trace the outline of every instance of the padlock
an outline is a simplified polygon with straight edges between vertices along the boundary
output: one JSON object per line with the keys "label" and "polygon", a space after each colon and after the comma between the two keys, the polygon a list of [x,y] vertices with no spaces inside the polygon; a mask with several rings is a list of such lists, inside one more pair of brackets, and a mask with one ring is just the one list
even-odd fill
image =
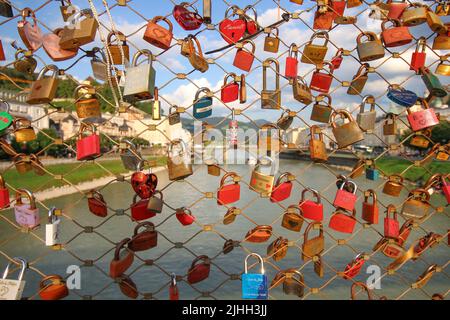
{"label": "padlock", "polygon": [[[3,289],[0,293],[0,300],[21,300],[23,292],[25,285],[24,275],[27,268],[28,268],[28,264],[26,260],[18,257],[14,257],[9,261],[1,279],[0,280],[0,287]],[[20,270],[17,280],[8,279],[9,270],[12,264],[10,263],[19,264]]]}
{"label": "padlock", "polygon": [[304,221],[303,213],[301,209],[296,205],[290,205],[286,210],[283,215],[281,226],[285,228],[286,229],[296,232],[300,232]]}
{"label": "padlock", "polygon": [[0,209],[8,208],[10,205],[10,196],[8,188],[7,188],[3,177],[0,173]]}
{"label": "padlock", "polygon": [[360,253],[346,266],[344,271],[343,274],[343,278],[347,280],[352,279],[359,274],[365,262],[365,261],[364,257],[365,253]]}
{"label": "padlock", "polygon": [[361,0],[347,0],[347,8],[352,8],[357,7],[363,4],[363,1]]}
{"label": "padlock", "polygon": [[[37,66],[37,62],[36,60],[29,51],[20,50],[20,49],[16,51],[15,56],[15,60],[13,64],[14,67],[17,71],[30,74],[33,74]],[[22,55],[21,57],[19,56]]]}
{"label": "padlock", "polygon": [[[368,95],[364,97],[363,96],[362,102],[360,106],[360,110],[358,114],[357,115],[357,122],[362,131],[366,132],[369,131],[373,131],[375,128],[376,115],[375,106],[375,99],[372,95]],[[365,107],[366,103],[370,103],[370,109],[369,111],[365,111]]]}
{"label": "padlock", "polygon": [[435,13],[439,16],[446,16],[450,15],[450,5],[447,1],[443,0],[439,0],[437,5],[435,9]]}
{"label": "padlock", "polygon": [[325,277],[324,276],[324,263],[323,263],[321,255],[316,255],[316,258],[314,262],[314,272],[321,278]]}
{"label": "padlock", "polygon": [[347,90],[347,94],[352,95],[360,95],[364,88],[368,79],[368,75],[370,67],[368,63],[363,63],[360,67],[357,72],[353,77],[349,87]]}
{"label": "padlock", "polygon": [[101,113],[100,104],[95,94],[95,89],[93,86],[89,85],[82,84],[82,85],[77,86],[74,92],[75,101],[75,105],[78,118],[82,119],[86,118],[90,118],[95,117],[93,118],[101,117]]}
{"label": "padlock", "polygon": [[302,273],[295,269],[287,269],[280,272],[284,275],[283,288],[283,292],[288,295],[294,295],[298,297],[303,297],[304,295],[304,290],[305,286],[304,282],[304,278]]}
{"label": "padlock", "polygon": [[313,23],[313,29],[316,30],[331,30],[335,14],[331,8],[330,9],[328,5],[318,5],[318,9],[315,13]]}
{"label": "padlock", "polygon": [[446,181],[450,180],[450,176],[448,173],[445,177],[443,173],[441,176],[442,192],[446,198],[448,204],[450,204],[450,183]]}
{"label": "padlock", "polygon": [[122,293],[126,296],[132,299],[136,299],[139,295],[139,293],[136,285],[129,276],[128,276],[124,274],[114,280],[119,283],[119,288]]}
{"label": "padlock", "polygon": [[[149,210],[154,213],[161,213],[164,203],[163,199],[163,195],[161,191],[155,190],[152,195],[149,199],[147,207],[148,209]],[[159,197],[155,196],[159,194]]]}
{"label": "padlock", "polygon": [[[324,63],[324,59],[328,50],[327,45],[328,45],[329,37],[328,33],[325,31],[319,31],[314,33],[311,37],[309,41],[305,46],[301,59],[301,62],[308,64],[312,64],[316,65]],[[322,45],[313,44],[313,40],[317,38],[325,39]]]}
{"label": "padlock", "polygon": [[[439,35],[435,37],[433,41],[432,48],[434,50],[449,50],[450,48],[450,36],[445,34],[439,34]],[[449,28],[448,24],[447,27],[448,28]]]}
{"label": "padlock", "polygon": [[450,62],[447,60],[442,60],[437,66],[435,72],[437,74],[445,76],[450,76]]}
{"label": "padlock", "polygon": [[[302,259],[305,263],[310,260],[315,256],[320,255],[324,251],[325,243],[323,228],[323,224],[319,222],[315,222],[309,224],[304,233],[304,241],[302,245]],[[319,235],[309,240],[309,233],[312,229],[319,229]]]}
{"label": "padlock", "polygon": [[[86,44],[92,43],[95,39],[98,27],[98,23],[90,9],[85,9],[76,13],[72,16],[72,20],[70,25],[65,27],[62,32],[61,37],[59,44],[61,48],[66,50],[75,49]],[[77,27],[75,28],[71,24],[76,23]]]}
{"label": "padlock", "polygon": [[89,211],[93,214],[100,217],[106,217],[108,213],[108,208],[106,203],[101,193],[95,190],[91,190],[87,193],[88,205]]}
{"label": "padlock", "polygon": [[405,10],[408,5],[408,3],[404,0],[388,0],[387,2],[389,6],[389,9],[387,17],[389,19],[400,19],[404,10]]}
{"label": "padlock", "polygon": [[405,107],[409,107],[415,104],[418,98],[417,95],[413,92],[409,90],[407,90],[402,87],[401,86],[392,84],[388,86],[388,92],[387,97],[392,101],[400,105]]}
{"label": "padlock", "polygon": [[54,61],[58,62],[70,59],[74,57],[78,54],[78,48],[70,50],[61,49],[59,44],[61,37],[63,28],[57,28],[51,33],[47,34],[43,36],[43,47],[48,56]]}
{"label": "padlock", "polygon": [[[321,202],[321,198],[319,193],[317,190],[307,187],[302,191],[301,198],[299,203],[299,207],[303,213],[303,217],[314,221],[321,222],[323,219],[323,205]],[[311,192],[316,199],[315,201],[309,199],[305,199],[306,192]]]}
{"label": "padlock", "polygon": [[288,244],[289,240],[285,238],[281,237],[279,237],[267,247],[267,256],[272,258],[275,261],[279,261],[283,259],[286,255],[288,250]]}
{"label": "padlock", "polygon": [[[336,140],[339,149],[343,149],[364,139],[364,135],[358,125],[349,112],[343,109],[338,109],[333,112],[330,118],[332,129],[333,134]],[[339,126],[337,125],[335,120],[337,116],[344,119],[344,123]],[[345,123],[345,118],[349,121]]]}
{"label": "padlock", "polygon": [[179,290],[177,284],[176,276],[175,273],[172,273],[171,276],[171,283],[169,289],[169,300],[176,301],[174,300],[179,300]]}
{"label": "padlock", "polygon": [[26,155],[22,153],[18,153],[13,157],[13,161],[15,165],[16,169],[19,174],[24,174],[32,170],[31,162],[30,158]]}
{"label": "padlock", "polygon": [[387,16],[389,11],[389,4],[385,3],[381,0],[376,0],[376,1],[370,4],[369,7],[370,11],[369,16],[369,18],[380,20],[388,20]]}
{"label": "padlock", "polygon": [[238,19],[231,20],[229,17],[229,12],[232,11],[232,16],[237,15],[237,10],[240,9],[236,6],[230,6],[225,12],[225,18],[219,24],[219,31],[222,37],[226,42],[230,44],[234,44],[242,38],[246,32],[247,26],[246,20],[242,17],[238,15]]}
{"label": "padlock", "polygon": [[[328,93],[330,89],[333,79],[333,74],[334,70],[332,64],[328,62],[324,62],[321,67],[316,67],[316,69],[313,73],[311,79],[310,85],[310,89],[313,90],[323,93]],[[329,70],[330,71],[322,72],[320,71],[326,66],[328,66]]]}
{"label": "padlock", "polygon": [[[357,51],[360,62],[364,62],[376,60],[384,57],[385,53],[384,48],[381,43],[377,36],[374,32],[367,31],[359,34],[356,40],[357,44]],[[366,42],[362,42],[363,37],[368,40]]]}
{"label": "padlock", "polygon": [[288,109],[284,109],[279,119],[277,120],[276,125],[279,129],[284,130],[288,130],[292,123],[294,119],[294,116],[295,112],[290,112],[292,111]]}
{"label": "padlock", "polygon": [[401,246],[406,242],[409,237],[412,230],[415,224],[413,219],[407,219],[400,228],[399,235],[397,239],[396,238],[397,243]]}
{"label": "padlock", "polygon": [[193,41],[194,35],[189,34],[189,35],[182,40],[180,54],[188,58],[191,53],[191,42]]}
{"label": "padlock", "polygon": [[205,162],[206,166],[207,164],[207,169],[208,175],[216,176],[220,176],[221,174],[221,169],[216,159],[206,159]]}
{"label": "padlock", "polygon": [[[32,229],[40,225],[40,221],[39,208],[36,207],[35,199],[33,193],[25,189],[17,189],[15,197],[16,201],[14,208],[15,220],[20,226]],[[23,196],[27,197],[30,203],[23,203],[22,198]]]}
{"label": "padlock", "polygon": [[45,242],[46,246],[52,246],[57,244],[60,243],[59,234],[59,225],[61,221],[59,217],[57,215],[57,210],[55,207],[51,207],[49,211],[48,216],[48,222],[46,225],[45,234],[46,234],[45,238]]}
{"label": "padlock", "polygon": [[130,141],[126,139],[122,139],[121,142],[120,146],[124,145],[121,149],[120,155],[122,163],[125,169],[127,169],[131,171],[135,171],[139,170],[142,165],[142,156],[138,150],[137,149],[136,145],[134,144]]}
{"label": "padlock", "polygon": [[[314,125],[310,127],[310,135],[311,137],[309,141],[309,146],[310,156],[313,161],[318,162],[326,162],[328,159],[328,155],[326,150],[326,146],[323,140],[323,134],[319,126]],[[318,135],[318,138],[316,140],[315,135]]]}
{"label": "padlock", "polygon": [[159,99],[159,90],[156,86],[154,89],[153,99],[150,102],[150,112],[152,119],[153,120],[158,121],[156,120],[161,120],[161,105]]}
{"label": "padlock", "polygon": [[397,219],[397,211],[395,206],[391,204],[387,207],[386,211],[386,215],[384,219],[384,237],[387,238],[397,239],[399,235],[399,222]]}
{"label": "padlock", "polygon": [[[322,123],[327,123],[328,125],[332,112],[333,114],[333,109],[331,105],[332,103],[332,99],[330,95],[328,94],[320,93],[316,98],[316,102],[313,106],[311,113],[310,120]],[[326,104],[320,103],[326,99]]]}
{"label": "padlock", "polygon": [[313,99],[310,88],[302,77],[298,77],[293,80],[292,86],[293,90],[293,95],[295,99],[296,100],[306,105],[309,105],[313,100]]}
{"label": "padlock", "polygon": [[345,25],[356,24],[358,19],[357,16],[337,16],[334,18],[334,22],[339,25]]}
{"label": "padlock", "polygon": [[[106,56],[104,52],[99,48],[97,47],[92,48],[93,56],[91,60],[91,66],[94,77],[96,79],[103,81],[108,81],[109,77],[108,72],[108,66],[106,60]],[[99,53],[101,57],[99,58],[95,53]]]}
{"label": "padlock", "polygon": [[421,74],[421,77],[427,88],[431,96],[444,98],[443,97],[447,96],[448,92],[448,90],[442,86],[438,77],[431,72],[428,68],[424,67],[423,67],[419,69],[419,73]]}
{"label": "padlock", "polygon": [[[176,180],[182,180],[193,174],[193,172],[190,154],[184,141],[180,139],[177,139],[172,141],[169,145],[168,152],[168,158],[167,163],[169,175],[169,179],[173,181]],[[178,151],[175,152],[173,151],[175,146],[180,146]]]}
{"label": "padlock", "polygon": [[280,131],[276,125],[269,123],[270,124],[265,124],[261,126],[258,132],[258,137],[257,141],[258,145],[258,154],[265,154],[269,155],[273,152],[279,152],[282,144],[280,140]]}
{"label": "padlock", "polygon": [[430,108],[426,100],[422,98],[417,99],[421,104],[421,110],[417,111],[411,111],[412,107],[407,109],[407,118],[412,130],[417,131],[432,127],[439,124],[439,121],[433,109]]}
{"label": "padlock", "polygon": [[356,223],[356,211],[354,208],[352,211],[352,215],[348,215],[347,212],[341,211],[343,210],[338,210],[331,215],[329,222],[329,228],[339,232],[345,233],[349,233],[349,234],[353,233]]}
{"label": "padlock", "polygon": [[403,188],[403,178],[402,176],[397,174],[393,174],[388,177],[388,181],[384,184],[383,190],[382,192],[386,194],[391,196],[398,197],[400,194]]}
{"label": "padlock", "polygon": [[[412,54],[410,66],[410,70],[414,70],[416,73],[421,69],[419,68],[425,67],[426,55],[426,51],[425,53],[426,47],[426,38],[424,37],[420,37],[417,42],[416,48],[414,52]],[[419,51],[420,48],[420,53]]]}
{"label": "padlock", "polygon": [[[142,222],[137,224],[134,230],[133,236],[128,243],[128,248],[134,252],[143,251],[156,247],[157,245],[158,234],[153,223],[151,222]],[[140,231],[143,227],[144,231]]]}
{"label": "padlock", "polygon": [[69,290],[64,280],[61,276],[57,275],[51,275],[43,277],[39,284],[39,295],[42,300],[46,301],[50,301],[61,300],[69,295]]}
{"label": "padlock", "polygon": [[[239,44],[242,45],[237,51],[233,62],[233,65],[241,70],[249,72],[251,69],[255,56],[254,56],[256,48],[256,47],[253,41],[249,40],[244,41]],[[251,51],[245,48],[246,43],[251,45]]]}
{"label": "padlock", "polygon": [[135,194],[133,198],[133,203],[130,208],[131,210],[131,216],[133,220],[138,221],[145,220],[155,216],[156,212],[153,211],[148,208],[149,199],[147,198],[142,199],[138,201],[137,200],[137,196],[139,195]]}
{"label": "padlock", "polygon": [[[349,211],[353,211],[355,207],[356,199],[357,201],[357,196],[356,194],[357,188],[356,184],[352,181],[347,180],[345,183],[341,184],[341,185],[336,194],[335,198],[333,202],[333,206],[337,208],[341,208]],[[345,184],[346,185],[351,185],[353,186],[353,190],[354,191],[350,192],[344,189]]]}
{"label": "padlock", "polygon": [[447,28],[442,21],[439,16],[435,13],[429,8],[427,8],[427,14],[426,12],[427,18],[427,23],[431,30],[439,34],[444,34],[447,32]]}
{"label": "padlock", "polygon": [[[271,58],[267,58],[263,63],[263,88],[261,92],[261,105],[262,109],[280,109],[281,105],[281,101],[280,78],[280,69],[278,60]],[[267,70],[272,64],[276,65],[275,66],[275,89],[267,89]]]}
{"label": "padlock", "polygon": [[[133,58],[131,66],[126,68],[126,79],[123,94],[124,101],[132,102],[152,99],[153,97],[155,86],[156,71],[153,67],[153,54],[148,49],[143,49],[143,50],[136,52]],[[148,63],[138,63],[138,59],[143,55],[146,56]]]}
{"label": "padlock", "polygon": [[[29,50],[33,52],[39,49],[42,45],[43,35],[41,30],[38,25],[35,13],[32,9],[27,7],[22,10],[21,14],[22,16],[22,20],[18,21],[17,26],[18,32],[21,39],[27,48]],[[30,23],[26,18],[31,17],[34,23]]]}
{"label": "padlock", "polygon": [[0,15],[8,18],[12,18],[14,16],[11,4],[5,1],[0,1]]}
{"label": "padlock", "polygon": [[[222,177],[219,188],[217,192],[217,205],[225,205],[233,203],[239,201],[240,197],[240,186],[238,181],[239,177],[235,172],[229,172]],[[234,182],[230,184],[225,185],[225,181],[231,177]]]}
{"label": "padlock", "polygon": [[[260,27],[257,21],[257,12],[255,8],[251,5],[247,5],[243,10],[243,17],[246,23],[246,30],[245,35],[248,36],[253,35],[260,30]],[[250,10],[253,14],[253,18],[246,14]]]}
{"label": "padlock", "polygon": [[[256,164],[252,173],[249,186],[251,190],[253,190],[259,193],[263,193],[268,194],[272,191],[274,183],[275,164],[272,158],[267,156],[263,156],[258,159],[257,165]],[[260,173],[261,167],[268,167],[269,165],[271,169],[269,174]],[[264,160],[267,163],[263,163]]]}
{"label": "padlock", "polygon": [[[267,33],[267,35],[264,40],[264,51],[273,53],[277,53],[279,49],[280,40],[279,37],[279,29],[275,27],[276,28],[270,28]],[[272,31],[276,31],[273,35]]]}
{"label": "padlock", "polygon": [[211,264],[209,257],[205,255],[202,255],[195,258],[192,263],[191,266],[188,271],[187,280],[189,284],[194,284],[202,281],[209,277],[210,270]]}
{"label": "padlock", "polygon": [[169,113],[168,117],[169,125],[175,125],[181,122],[181,117],[179,112],[178,111],[178,107],[174,105],[171,105],[169,109]]}
{"label": "padlock", "polygon": [[[364,201],[362,205],[362,219],[366,221],[367,223],[372,224],[378,224],[379,210],[377,203],[377,196],[374,190],[370,189],[369,189],[364,192]],[[372,202],[370,204],[369,200],[370,196],[372,198]]]}
{"label": "padlock", "polygon": [[25,118],[20,117],[16,117],[13,121],[12,125],[15,138],[16,142],[20,143],[24,143],[28,142],[33,141],[36,139],[36,134],[32,126],[31,125],[31,121]]}
{"label": "padlock", "polygon": [[36,175],[42,176],[46,174],[47,173],[42,163],[39,159],[35,154],[30,154],[29,157],[30,164]]}
{"label": "padlock", "polygon": [[[82,122],[79,129],[78,136],[76,144],[77,156],[77,160],[80,161],[88,160],[92,160],[101,156],[100,143],[100,136],[96,133],[96,129],[94,125],[89,123]],[[91,133],[87,135],[84,134],[87,132]]]}
{"label": "padlock", "polygon": [[343,56],[344,50],[343,48],[339,48],[335,55],[332,59],[331,62],[332,65],[335,70],[340,68],[341,65],[343,60]]}
{"label": "padlock", "polygon": [[[278,177],[276,182],[272,190],[270,197],[270,201],[273,202],[280,202],[285,200],[290,197],[292,190],[293,185],[291,181],[292,174],[288,172],[284,172]],[[286,177],[287,181],[283,182],[280,181]]]}
{"label": "padlock", "polygon": [[235,207],[229,207],[223,218],[223,224],[226,225],[233,223],[235,221],[237,214],[238,216],[239,209],[238,209]]}
{"label": "padlock", "polygon": [[61,2],[60,10],[64,22],[67,22],[72,15],[72,14],[76,13],[76,9],[72,6],[71,0],[60,0]]}
{"label": "padlock", "polygon": [[402,21],[405,26],[416,26],[425,23],[427,20],[427,14],[428,8],[426,5],[419,3],[410,3],[404,10],[401,16]]}
{"label": "padlock", "polygon": [[[223,86],[222,84],[221,91],[221,98],[222,102],[227,103],[229,103],[235,101],[239,98],[239,85],[235,80],[236,74],[232,73],[230,73],[225,76]],[[232,77],[233,81],[229,83],[227,83],[228,78]]]}
{"label": "padlock", "polygon": [[[264,261],[260,255],[255,253],[251,253],[245,258],[244,265],[244,272],[241,277],[242,277],[242,299],[249,299],[268,300],[268,282],[267,277],[265,274],[264,265]],[[248,273],[248,260],[250,257],[254,257],[258,260],[261,265],[260,273]]]}
{"label": "padlock", "polygon": [[109,271],[109,276],[114,279],[119,277],[126,272],[133,263],[134,259],[134,252],[126,247],[129,242],[130,242],[130,238],[125,238],[117,244],[114,253],[114,257],[110,264]]}
{"label": "padlock", "polygon": [[[129,60],[129,47],[126,41],[126,37],[122,32],[118,31],[111,31],[108,35],[107,40],[107,44],[111,59],[111,63],[115,65],[119,65],[128,64]],[[113,42],[113,36],[116,39]],[[122,51],[123,53],[123,59],[122,56]]]}
{"label": "padlock", "polygon": [[196,218],[192,213],[190,209],[183,207],[176,209],[176,217],[179,222],[183,225],[185,226],[190,225],[197,220],[196,219]]}
{"label": "padlock", "polygon": [[[182,2],[182,3],[175,5],[172,13],[174,18],[183,29],[189,31],[198,29],[203,23],[203,19],[198,13],[196,8],[190,4],[186,2]],[[195,11],[191,11],[187,8],[191,7]]]}
{"label": "padlock", "polygon": [[289,53],[285,63],[285,77],[288,78],[296,79],[298,75],[298,48],[296,44],[292,43],[289,49]]}
{"label": "padlock", "polygon": [[383,135],[396,135],[397,133],[397,122],[396,124],[397,117],[395,114],[391,113],[387,113],[384,120],[383,125]]}
{"label": "padlock", "polygon": [[[55,97],[58,84],[58,80],[57,77],[59,70],[55,65],[46,65],[40,72],[36,80],[32,83],[31,91],[27,98],[27,103],[32,105],[37,104],[42,104],[51,102]],[[52,76],[44,78],[45,74],[51,70]]]}
{"label": "padlock", "polygon": [[407,200],[403,204],[401,212],[402,215],[415,221],[421,222],[425,218],[427,217],[430,211],[430,194],[426,190],[422,189],[416,189],[409,193]]}
{"label": "padlock", "polygon": [[344,14],[345,9],[346,5],[346,1],[344,0],[331,0],[331,5],[330,7],[328,4],[329,9],[331,7],[331,11],[333,12],[333,17],[335,18],[339,16],[343,16]]}
{"label": "padlock", "polygon": [[138,166],[138,171],[133,173],[131,177],[131,184],[134,191],[139,197],[143,199],[147,199],[151,197],[155,191],[158,184],[158,177],[153,173],[145,173],[141,171],[144,163],[143,160]]}
{"label": "padlock", "polygon": [[234,247],[240,243],[237,241],[231,240],[233,239],[229,239],[227,240],[226,240],[223,246],[223,251],[222,249],[223,254],[227,254],[233,251]]}
{"label": "padlock", "polygon": [[268,225],[259,225],[254,228],[248,231],[245,237],[245,241],[253,243],[259,243],[266,242],[272,235],[273,231],[272,226]]}
{"label": "padlock", "polygon": [[[171,22],[166,18],[162,16],[156,16],[148,22],[146,29],[144,33],[143,39],[153,45],[161,49],[165,50],[169,49],[173,38],[173,26]],[[157,23],[163,21],[168,25],[168,29],[164,28]]]}
{"label": "padlock", "polygon": [[[211,116],[212,114],[212,106],[213,102],[212,97],[211,98],[212,93],[210,89],[206,87],[201,87],[203,88],[198,89],[195,95],[195,98],[193,102],[193,114],[194,118],[199,119],[205,118]],[[206,93],[206,95],[202,97],[200,97],[201,92],[202,93]]]}
{"label": "padlock", "polygon": [[187,56],[190,63],[196,70],[198,70],[203,73],[207,71],[209,69],[209,65],[206,59],[204,58],[200,43],[198,39],[194,36],[191,36],[190,40],[188,42],[188,49],[189,51]]}
{"label": "padlock", "polygon": [[426,130],[419,131],[414,133],[413,137],[409,140],[409,145],[424,149],[428,148],[431,141],[431,129],[424,129]]}

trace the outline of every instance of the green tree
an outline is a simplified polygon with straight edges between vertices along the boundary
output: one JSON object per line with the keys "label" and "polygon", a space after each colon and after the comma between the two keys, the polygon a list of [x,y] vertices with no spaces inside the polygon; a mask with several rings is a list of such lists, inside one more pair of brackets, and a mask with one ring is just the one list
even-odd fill
{"label": "green tree", "polygon": [[[435,143],[439,143],[443,145],[449,143],[450,137],[450,123],[447,121],[440,121],[439,125],[433,127],[431,133],[431,140]],[[419,148],[410,144],[412,137],[405,142],[405,146],[406,146],[412,149],[417,150],[424,151],[424,149],[423,148]],[[400,139],[404,139],[411,134],[411,130],[407,130]],[[432,147],[431,143],[429,147]]]}

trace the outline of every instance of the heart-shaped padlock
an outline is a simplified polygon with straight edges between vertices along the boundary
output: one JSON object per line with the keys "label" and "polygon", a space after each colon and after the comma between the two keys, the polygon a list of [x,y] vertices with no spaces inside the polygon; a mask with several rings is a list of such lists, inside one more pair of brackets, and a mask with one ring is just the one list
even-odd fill
{"label": "heart-shaped padlock", "polygon": [[247,29],[247,24],[245,19],[239,18],[234,20],[228,19],[228,14],[230,10],[235,10],[235,6],[228,8],[225,14],[225,19],[221,21],[219,25],[219,29],[220,33],[225,41],[230,44],[235,43],[243,37]]}
{"label": "heart-shaped padlock", "polygon": [[146,199],[151,197],[156,189],[158,183],[158,179],[156,175],[152,173],[146,174],[144,172],[140,171],[132,174],[131,180],[131,184],[133,189],[138,196],[143,199]]}

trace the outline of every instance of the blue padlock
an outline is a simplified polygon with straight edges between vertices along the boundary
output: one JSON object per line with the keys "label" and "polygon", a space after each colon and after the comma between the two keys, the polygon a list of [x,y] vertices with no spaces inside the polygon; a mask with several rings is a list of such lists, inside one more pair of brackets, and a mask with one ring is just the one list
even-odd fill
{"label": "blue padlock", "polygon": [[373,166],[368,166],[370,167],[366,168],[366,177],[367,179],[375,181],[378,180],[379,176],[379,171]]}
{"label": "blue padlock", "polygon": [[199,119],[205,118],[211,116],[212,114],[212,97],[210,96],[204,96],[200,98],[200,93],[204,92],[205,93],[210,94],[211,92],[209,88],[203,87],[198,90],[195,96],[195,99],[193,105],[193,114],[194,118]]}
{"label": "blue padlock", "polygon": [[415,104],[418,98],[418,96],[413,92],[409,90],[407,90],[399,86],[393,87],[395,86],[389,85],[388,90],[387,97],[393,102],[405,107],[410,107]]}
{"label": "blue padlock", "polygon": [[[245,272],[242,276],[242,299],[249,299],[268,300],[268,282],[267,277],[264,273],[264,265],[262,257],[258,254],[252,253],[246,257],[244,265],[245,265]],[[256,257],[260,261],[261,265],[261,272],[258,274],[252,274],[248,273],[248,267],[247,262],[250,256]]]}

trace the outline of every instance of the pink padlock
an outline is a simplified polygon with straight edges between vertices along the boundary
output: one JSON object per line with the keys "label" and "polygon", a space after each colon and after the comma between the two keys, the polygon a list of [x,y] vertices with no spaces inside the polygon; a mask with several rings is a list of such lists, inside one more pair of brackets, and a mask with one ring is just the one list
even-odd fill
{"label": "pink padlock", "polygon": [[[24,227],[33,228],[39,225],[40,223],[39,209],[36,206],[34,195],[30,191],[23,189],[18,189],[16,192],[16,202],[14,208],[15,217],[16,221],[19,225]],[[22,196],[26,196],[30,202],[27,204],[22,202]]]}

